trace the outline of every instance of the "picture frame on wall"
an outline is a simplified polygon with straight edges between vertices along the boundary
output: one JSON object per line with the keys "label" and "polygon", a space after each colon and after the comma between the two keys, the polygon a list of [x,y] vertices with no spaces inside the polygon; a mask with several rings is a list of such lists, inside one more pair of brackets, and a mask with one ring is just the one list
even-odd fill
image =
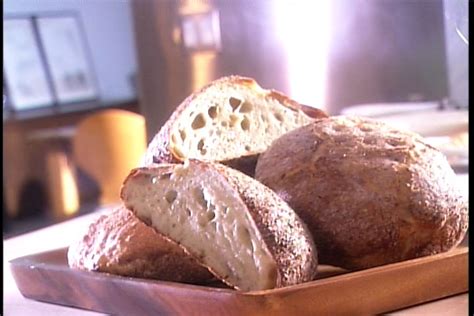
{"label": "picture frame on wall", "polygon": [[50,74],[52,84],[58,104],[64,104],[98,99],[98,92],[95,77],[86,46],[85,38],[76,15],[43,16],[36,17],[36,24],[44,52],[45,58]]}
{"label": "picture frame on wall", "polygon": [[190,52],[207,51],[212,51],[216,52],[221,50],[221,37],[219,17],[219,12],[216,10],[208,10],[210,11],[194,14],[186,14],[181,16],[181,20],[182,38],[185,49]]}
{"label": "picture frame on wall", "polygon": [[42,54],[33,22],[31,18],[5,18],[3,23],[4,49],[4,75],[5,79],[4,88],[8,97],[8,106],[15,111],[51,106],[55,103],[53,94]]}

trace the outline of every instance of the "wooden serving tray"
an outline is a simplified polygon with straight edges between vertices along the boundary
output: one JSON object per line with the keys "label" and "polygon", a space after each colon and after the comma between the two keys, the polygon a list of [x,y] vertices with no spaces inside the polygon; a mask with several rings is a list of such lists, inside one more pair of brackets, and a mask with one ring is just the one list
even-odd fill
{"label": "wooden serving tray", "polygon": [[328,266],[319,266],[319,279],[308,283],[277,289],[254,292],[240,292],[228,289],[123,277],[103,273],[80,271],[68,268],[65,248],[18,258],[11,261],[11,269],[17,285],[23,296],[34,300],[86,309],[116,315],[161,315],[165,314],[200,315],[257,315],[351,314],[378,314],[468,291],[468,248],[463,246],[449,252],[350,273],[344,270]]}

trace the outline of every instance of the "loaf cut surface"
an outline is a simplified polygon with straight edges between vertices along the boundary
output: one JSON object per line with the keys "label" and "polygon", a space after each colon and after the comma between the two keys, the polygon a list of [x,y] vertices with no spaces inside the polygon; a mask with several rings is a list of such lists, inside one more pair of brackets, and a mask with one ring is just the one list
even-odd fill
{"label": "loaf cut surface", "polygon": [[317,261],[314,243],[307,229],[292,209],[273,192],[258,182],[242,173],[222,165],[188,160],[185,164],[163,164],[133,170],[124,183],[121,194],[124,204],[141,219],[159,232],[180,244],[220,279],[234,288],[245,291],[269,289],[312,280],[316,272]]}
{"label": "loaf cut surface", "polygon": [[229,76],[216,80],[187,98],[177,108],[150,143],[141,165],[146,166],[152,163],[169,162],[180,162],[186,159],[197,159],[203,161],[213,161],[226,163],[252,176],[256,162],[256,156],[266,150],[273,140],[285,133],[298,127],[308,124],[315,118],[326,117],[325,113],[320,110],[297,103],[277,91],[262,89],[253,79],[237,76]]}
{"label": "loaf cut surface", "polygon": [[282,136],[259,158],[256,170],[256,178],[279,194],[300,216],[307,223],[317,245],[320,262],[349,269],[362,269],[447,251],[458,245],[462,241],[468,226],[468,202],[456,185],[455,174],[442,153],[428,144],[417,134],[396,129],[374,120],[342,116],[322,119]]}
{"label": "loaf cut surface", "polygon": [[100,216],[89,225],[84,235],[76,242],[71,245],[68,250],[68,262],[70,267],[83,270],[103,272],[130,277],[147,278],[178,282],[198,284],[207,284],[215,280],[212,274],[204,267],[199,264],[176,243],[165,237],[143,223],[131,212],[122,206],[109,213]]}

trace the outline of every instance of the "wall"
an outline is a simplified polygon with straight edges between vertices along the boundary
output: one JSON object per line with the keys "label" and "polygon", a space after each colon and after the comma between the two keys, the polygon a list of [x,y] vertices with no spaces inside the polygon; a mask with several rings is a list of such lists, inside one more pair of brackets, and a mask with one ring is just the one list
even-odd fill
{"label": "wall", "polygon": [[[449,96],[446,63],[446,54],[444,33],[443,0],[418,1],[368,0],[331,0],[332,9],[327,77],[327,97],[325,108],[331,114],[338,114],[345,107],[362,103],[430,101],[437,101]],[[151,139],[179,103],[192,92],[191,85],[195,76],[192,60],[194,56],[184,50],[172,36],[179,26],[178,1],[132,1],[138,53],[141,85],[140,101],[141,111],[147,119],[148,138]],[[253,77],[264,87],[272,88],[289,93],[288,64],[280,43],[277,39],[276,21],[272,21],[273,1],[241,1],[213,0],[213,5],[219,10],[222,48],[217,54],[213,67],[205,65],[201,71],[208,73],[209,78],[232,74],[238,74]],[[309,41],[314,40],[314,29],[304,29],[304,23],[298,23],[302,33],[295,32],[295,36],[305,35]]]}
{"label": "wall", "polygon": [[[173,30],[179,26],[179,1],[146,1],[131,1],[136,35],[140,88],[140,111],[146,118],[148,141],[152,138],[174,110],[195,88],[196,79],[204,72],[207,79],[212,80],[224,76],[234,74],[255,78],[262,87],[275,89],[287,93],[288,88],[285,64],[274,33],[268,1],[239,1],[217,0],[213,1],[215,7],[219,10],[222,48],[211,62],[207,63],[199,70],[195,62],[201,53],[191,53],[186,51],[179,42],[173,40]],[[206,3],[211,1],[199,0],[201,1],[188,0],[190,4]]]}
{"label": "wall", "polygon": [[111,101],[135,98],[136,96],[130,81],[130,76],[136,72],[136,60],[129,0],[27,0],[5,0],[3,4],[4,8],[4,16],[16,15],[50,13],[69,11],[76,11],[81,18],[92,59],[92,63],[96,73],[100,97],[104,101]]}
{"label": "wall", "polygon": [[461,36],[456,32],[456,26],[464,35],[468,34],[468,0],[444,0],[444,14],[445,24],[446,46],[448,69],[449,91],[449,96],[457,105],[464,106],[469,106],[469,97],[468,84],[469,80],[468,53],[468,44],[463,41]]}
{"label": "wall", "polygon": [[343,108],[351,105],[384,102],[437,101],[448,96],[443,11],[442,0],[419,1],[403,1],[381,0],[374,1],[356,0],[334,0],[333,5],[333,25],[328,74],[329,85],[328,90],[328,103],[332,113],[337,113]]}

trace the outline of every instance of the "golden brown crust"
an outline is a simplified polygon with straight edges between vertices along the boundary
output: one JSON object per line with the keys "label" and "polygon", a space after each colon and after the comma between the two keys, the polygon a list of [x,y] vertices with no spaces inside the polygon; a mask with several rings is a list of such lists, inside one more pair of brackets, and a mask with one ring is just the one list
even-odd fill
{"label": "golden brown crust", "polygon": [[[255,80],[248,78],[234,75],[221,78],[210,83],[197,92],[187,97],[176,109],[171,116],[154,137],[148,146],[147,150],[140,166],[146,166],[152,163],[178,163],[184,160],[170,148],[170,133],[173,126],[180,116],[182,112],[188,108],[192,102],[198,95],[203,93],[212,86],[229,84],[232,85],[242,85],[254,90],[267,98],[272,98],[277,100],[285,106],[295,111],[300,110],[310,117],[315,118],[327,117],[327,114],[320,110],[304,105],[300,104],[277,91],[273,90],[266,90],[261,88]],[[250,175],[254,173],[254,166],[251,171],[252,166],[247,162],[253,160],[255,155],[250,155],[250,159],[248,156],[234,158],[231,165],[235,168],[244,168],[240,171]],[[245,160],[244,162],[238,162],[239,158]]]}
{"label": "golden brown crust", "polygon": [[[216,163],[212,165],[231,185],[239,194],[242,199],[260,232],[268,248],[272,254],[277,264],[279,275],[277,282],[277,287],[281,287],[300,283],[313,280],[317,271],[317,251],[312,237],[304,223],[292,209],[270,189],[238,171]],[[203,163],[196,162],[198,165]]]}
{"label": "golden brown crust", "polygon": [[68,262],[71,267],[84,270],[103,272],[125,276],[198,284],[207,284],[214,281],[212,274],[205,268],[199,264],[180,247],[174,242],[161,235],[143,223],[125,207],[119,207],[112,212],[99,217],[89,225],[87,232],[82,238],[68,249]]}
{"label": "golden brown crust", "polygon": [[455,175],[444,156],[413,133],[396,130],[376,121],[358,118],[334,117],[320,120],[291,132],[276,140],[266,152],[260,156],[256,170],[256,179],[267,185],[279,194],[301,217],[307,224],[314,237],[318,250],[320,262],[350,269],[360,269],[447,251],[460,243],[467,229],[467,202],[461,195],[455,183]]}
{"label": "golden brown crust", "polygon": [[[236,170],[217,163],[208,163],[195,160],[189,160],[190,167],[214,172],[233,188],[238,193],[260,232],[268,249],[273,256],[278,267],[276,287],[280,287],[305,282],[313,279],[317,270],[317,253],[312,237],[305,225],[291,208],[272,191],[253,179]],[[159,169],[161,174],[172,173],[173,164],[158,164],[151,166]],[[147,172],[148,167],[141,167],[131,171],[124,183],[130,178],[137,177],[143,172]],[[230,283],[225,278],[214,271],[211,267],[207,267],[214,275],[230,286],[236,286]],[[122,200],[127,200],[123,190],[121,196]],[[193,249],[186,249],[187,253],[193,255]],[[194,254],[194,258],[199,258],[198,254]],[[132,208],[132,212],[137,213]]]}

